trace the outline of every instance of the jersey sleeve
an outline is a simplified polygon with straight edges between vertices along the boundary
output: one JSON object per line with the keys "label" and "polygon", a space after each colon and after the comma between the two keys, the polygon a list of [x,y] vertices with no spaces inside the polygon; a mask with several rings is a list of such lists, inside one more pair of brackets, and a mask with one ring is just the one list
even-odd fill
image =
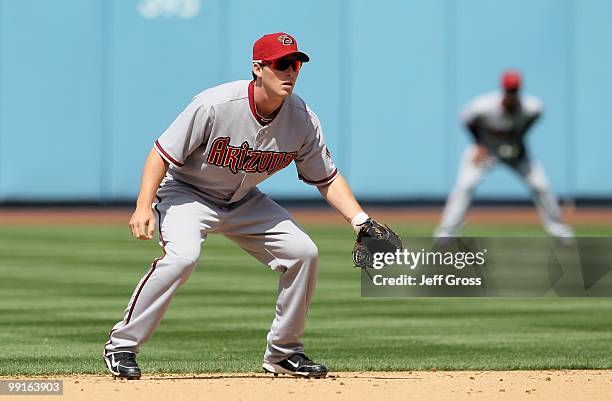
{"label": "jersey sleeve", "polygon": [[543,105],[541,100],[533,96],[528,96],[522,101],[523,107],[529,118],[532,119],[538,118],[543,112]]}
{"label": "jersey sleeve", "polygon": [[309,111],[310,116],[310,120],[309,124],[310,128],[305,141],[295,160],[299,179],[310,185],[321,186],[330,184],[338,175],[338,171],[325,142],[321,125],[317,116],[311,111]]}
{"label": "jersey sleeve", "polygon": [[196,100],[186,107],[186,108],[155,142],[155,148],[162,158],[173,165],[182,168],[187,157],[203,144],[210,133],[210,131],[214,117],[214,112],[211,107],[206,107]]}
{"label": "jersey sleeve", "polygon": [[476,124],[476,122],[481,112],[482,107],[481,103],[483,103],[478,99],[471,102],[464,108],[460,114],[460,119],[464,125],[472,125]]}

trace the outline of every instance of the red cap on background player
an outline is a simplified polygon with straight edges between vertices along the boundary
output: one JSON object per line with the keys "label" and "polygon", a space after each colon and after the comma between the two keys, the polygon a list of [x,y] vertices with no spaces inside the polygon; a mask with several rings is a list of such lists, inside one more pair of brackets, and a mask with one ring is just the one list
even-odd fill
{"label": "red cap on background player", "polygon": [[517,90],[521,87],[522,81],[521,75],[518,71],[510,70],[504,72],[501,77],[501,84],[503,89],[507,91]]}
{"label": "red cap on background player", "polygon": [[279,32],[265,35],[256,41],[253,46],[253,61],[273,61],[288,55],[295,54],[300,61],[305,62],[309,62],[309,56],[298,50],[297,42],[294,37],[286,33]]}

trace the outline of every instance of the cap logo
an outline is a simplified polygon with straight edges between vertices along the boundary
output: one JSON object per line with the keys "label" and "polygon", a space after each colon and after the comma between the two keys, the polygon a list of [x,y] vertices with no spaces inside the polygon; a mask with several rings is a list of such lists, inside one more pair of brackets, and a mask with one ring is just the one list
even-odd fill
{"label": "cap logo", "polygon": [[287,46],[293,45],[294,43],[294,41],[292,37],[288,35],[281,35],[276,39],[284,45]]}

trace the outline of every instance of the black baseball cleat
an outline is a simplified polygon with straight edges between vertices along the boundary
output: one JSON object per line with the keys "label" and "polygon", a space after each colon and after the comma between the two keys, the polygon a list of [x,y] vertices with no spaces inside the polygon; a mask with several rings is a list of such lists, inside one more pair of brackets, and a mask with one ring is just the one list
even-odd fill
{"label": "black baseball cleat", "polygon": [[115,378],[134,380],[140,379],[141,375],[141,371],[136,362],[136,357],[135,353],[127,351],[121,351],[105,354],[104,355],[104,360],[108,369]]}
{"label": "black baseball cleat", "polygon": [[324,365],[313,362],[312,360],[302,353],[298,353],[290,356],[283,360],[276,363],[263,362],[263,368],[265,372],[272,373],[276,376],[280,373],[301,377],[311,378],[322,378],[326,376],[329,370]]}

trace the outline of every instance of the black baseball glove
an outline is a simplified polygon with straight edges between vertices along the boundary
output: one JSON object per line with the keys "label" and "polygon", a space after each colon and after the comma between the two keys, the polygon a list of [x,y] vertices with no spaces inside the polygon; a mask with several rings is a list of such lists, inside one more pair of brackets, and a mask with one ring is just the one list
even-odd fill
{"label": "black baseball glove", "polygon": [[501,142],[495,149],[495,154],[504,162],[510,164],[516,164],[522,160],[526,153],[524,144],[517,142],[509,142]]}
{"label": "black baseball glove", "polygon": [[402,250],[403,248],[400,237],[386,225],[382,225],[372,219],[368,219],[362,225],[357,235],[355,244],[352,253],[353,261],[356,267],[365,268],[373,268],[374,254],[380,252],[388,252],[395,253],[397,249]]}

